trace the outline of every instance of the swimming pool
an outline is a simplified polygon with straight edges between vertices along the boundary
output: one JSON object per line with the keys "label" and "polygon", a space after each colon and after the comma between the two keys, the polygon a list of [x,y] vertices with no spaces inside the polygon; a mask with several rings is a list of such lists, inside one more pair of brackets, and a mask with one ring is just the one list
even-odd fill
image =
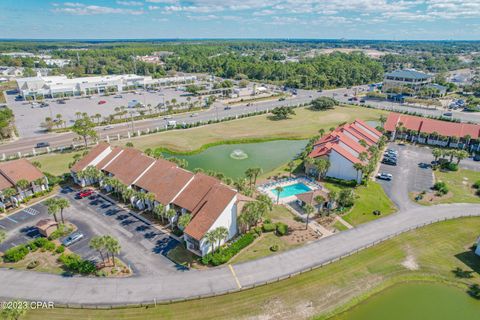
{"label": "swimming pool", "polygon": [[[294,184],[288,185],[283,187],[283,191],[281,192],[280,193],[280,198],[283,198],[288,197],[307,192],[312,190],[311,188],[303,183],[296,183]],[[274,188],[271,192],[277,195],[277,190],[276,192]]]}

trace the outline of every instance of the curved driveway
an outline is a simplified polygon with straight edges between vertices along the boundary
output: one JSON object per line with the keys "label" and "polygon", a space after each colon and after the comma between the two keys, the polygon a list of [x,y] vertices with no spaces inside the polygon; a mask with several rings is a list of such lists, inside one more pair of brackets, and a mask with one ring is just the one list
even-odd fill
{"label": "curved driveway", "polygon": [[137,277],[118,279],[75,277],[64,277],[56,275],[4,269],[0,269],[0,298],[9,299],[17,298],[31,300],[51,301],[62,304],[105,305],[148,303],[213,295],[238,290],[240,286],[247,287],[271,281],[315,267],[362,248],[373,243],[407,230],[443,219],[448,219],[466,216],[480,216],[480,206],[476,204],[453,204],[428,207],[420,207],[409,209],[311,243],[299,248],[256,260],[234,265],[232,269],[227,266],[201,271],[197,270],[181,271],[172,275],[144,275]]}

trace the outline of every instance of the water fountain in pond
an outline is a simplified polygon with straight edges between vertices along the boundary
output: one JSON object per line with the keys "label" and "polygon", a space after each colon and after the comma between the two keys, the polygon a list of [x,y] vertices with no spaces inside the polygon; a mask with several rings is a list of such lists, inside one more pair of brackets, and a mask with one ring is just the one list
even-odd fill
{"label": "water fountain in pond", "polygon": [[236,149],[232,151],[230,155],[231,158],[237,160],[243,160],[248,158],[248,154],[243,151],[244,150],[238,149]]}

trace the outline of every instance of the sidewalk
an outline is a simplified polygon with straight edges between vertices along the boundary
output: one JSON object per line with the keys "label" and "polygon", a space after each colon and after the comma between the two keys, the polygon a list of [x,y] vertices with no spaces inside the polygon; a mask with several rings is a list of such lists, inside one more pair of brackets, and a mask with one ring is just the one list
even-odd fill
{"label": "sidewalk", "polygon": [[349,229],[353,229],[354,227],[342,218],[340,216],[336,216],[335,219],[337,221],[341,223],[346,227]]}

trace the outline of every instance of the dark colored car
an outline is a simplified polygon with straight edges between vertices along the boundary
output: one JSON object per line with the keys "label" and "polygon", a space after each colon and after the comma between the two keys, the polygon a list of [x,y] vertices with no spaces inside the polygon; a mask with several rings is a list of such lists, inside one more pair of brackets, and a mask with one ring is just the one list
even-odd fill
{"label": "dark colored car", "polygon": [[397,165],[397,161],[394,160],[389,158],[383,158],[382,163],[385,164],[395,166]]}
{"label": "dark colored car", "polygon": [[100,100],[98,103],[100,105],[105,104],[108,102],[104,100]]}
{"label": "dark colored car", "polygon": [[43,148],[48,147],[51,145],[47,142],[40,142],[36,144],[35,148]]}

